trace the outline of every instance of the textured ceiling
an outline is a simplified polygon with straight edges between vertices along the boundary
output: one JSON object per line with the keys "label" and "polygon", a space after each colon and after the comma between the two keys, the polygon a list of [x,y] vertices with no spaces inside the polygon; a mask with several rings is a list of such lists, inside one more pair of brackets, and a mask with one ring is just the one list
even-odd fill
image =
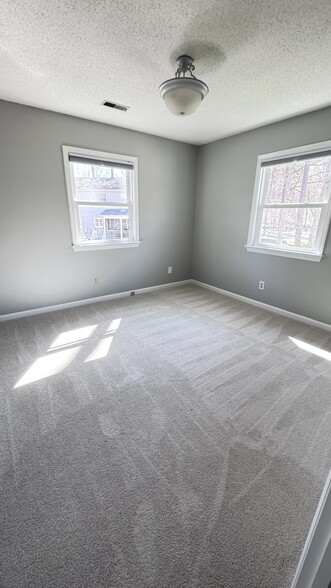
{"label": "textured ceiling", "polygon": [[[115,125],[197,144],[201,144],[271,122],[329,105],[331,101],[331,0],[144,0],[2,0],[0,30],[0,98]],[[195,59],[196,75],[209,85],[210,93],[195,114],[182,118],[169,114],[158,93],[158,86],[175,73],[175,57],[185,52]],[[126,113],[105,108],[100,103],[106,99],[130,106]]]}

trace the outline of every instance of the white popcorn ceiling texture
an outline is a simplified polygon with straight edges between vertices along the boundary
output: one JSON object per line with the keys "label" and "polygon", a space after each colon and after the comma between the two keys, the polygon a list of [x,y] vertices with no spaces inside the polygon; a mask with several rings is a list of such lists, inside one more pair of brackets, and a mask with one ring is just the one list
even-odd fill
{"label": "white popcorn ceiling texture", "polygon": [[[192,143],[201,144],[331,104],[331,0],[323,0],[154,0],[2,0],[0,26],[0,98],[97,121]],[[209,85],[210,92],[196,113],[188,117],[179,118],[169,113],[158,93],[158,87],[163,81],[174,76],[176,56],[186,52],[195,59],[196,75]],[[100,104],[105,99],[130,106],[126,113],[106,108]]]}

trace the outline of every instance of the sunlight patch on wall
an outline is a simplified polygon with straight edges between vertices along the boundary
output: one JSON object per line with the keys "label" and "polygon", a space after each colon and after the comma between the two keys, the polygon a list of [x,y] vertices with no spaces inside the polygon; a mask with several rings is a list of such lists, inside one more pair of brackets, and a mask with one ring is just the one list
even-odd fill
{"label": "sunlight patch on wall", "polygon": [[17,383],[13,388],[18,388],[25,385],[45,378],[56,374],[62,371],[70,364],[77,355],[81,348],[82,347],[75,347],[75,348],[58,351],[48,355],[38,358]]}
{"label": "sunlight patch on wall", "polygon": [[296,344],[299,348],[304,350],[313,354],[329,361],[331,361],[331,353],[327,351],[298,339],[297,339],[293,337],[289,337],[290,340]]}

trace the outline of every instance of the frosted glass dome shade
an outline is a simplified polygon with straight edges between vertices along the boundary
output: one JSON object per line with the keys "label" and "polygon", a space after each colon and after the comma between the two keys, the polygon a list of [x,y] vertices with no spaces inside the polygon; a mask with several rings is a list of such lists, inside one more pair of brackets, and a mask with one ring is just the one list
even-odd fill
{"label": "frosted glass dome shade", "polygon": [[208,94],[208,86],[203,82],[194,78],[173,78],[161,84],[159,91],[164,100],[169,111],[178,116],[185,116],[191,114],[196,111],[204,97]]}

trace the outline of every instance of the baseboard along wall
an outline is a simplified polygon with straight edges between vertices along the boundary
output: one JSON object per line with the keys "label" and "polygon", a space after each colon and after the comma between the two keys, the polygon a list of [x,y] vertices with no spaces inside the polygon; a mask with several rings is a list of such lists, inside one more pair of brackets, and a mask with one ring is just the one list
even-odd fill
{"label": "baseboard along wall", "polygon": [[211,285],[192,279],[191,278],[190,283],[194,284],[207,289],[235,299],[260,308],[279,315],[304,323],[308,325],[323,329],[331,332],[331,325],[305,316],[294,313],[278,307],[275,307],[266,303],[252,299],[246,297]]}
{"label": "baseboard along wall", "polygon": [[0,316],[0,322],[42,314],[50,312],[58,311],[80,306],[126,297],[132,295],[132,293],[137,294],[141,294],[161,289],[179,286],[186,284],[191,283],[190,279],[186,280],[163,284],[134,290],[110,294],[81,300],[68,302],[44,307],[1,315]]}
{"label": "baseboard along wall", "polygon": [[263,309],[276,314],[307,324],[307,325],[323,329],[331,332],[331,325],[305,316],[294,313],[278,307],[275,307],[266,303],[259,301],[216,287],[194,279],[185,280],[138,289],[133,291],[128,291],[105,295],[82,300],[68,302],[50,306],[0,315],[0,322],[17,319],[50,312],[62,310],[75,307],[129,296],[134,292],[134,294],[141,294],[157,290],[180,286],[187,284],[194,284],[201,287],[243,302]]}

